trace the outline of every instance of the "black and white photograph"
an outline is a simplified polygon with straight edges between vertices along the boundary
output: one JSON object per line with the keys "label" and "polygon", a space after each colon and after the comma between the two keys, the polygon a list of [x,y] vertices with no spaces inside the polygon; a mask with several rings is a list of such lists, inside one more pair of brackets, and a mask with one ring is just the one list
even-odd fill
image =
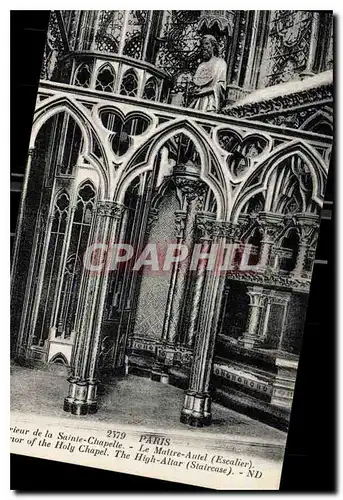
{"label": "black and white photograph", "polygon": [[20,181],[20,203],[15,230],[11,236],[11,452],[15,453],[221,490],[278,490],[281,475],[321,221],[329,211],[324,199],[333,142],[333,95],[334,44],[333,11],[296,10],[51,10],[24,175]]}

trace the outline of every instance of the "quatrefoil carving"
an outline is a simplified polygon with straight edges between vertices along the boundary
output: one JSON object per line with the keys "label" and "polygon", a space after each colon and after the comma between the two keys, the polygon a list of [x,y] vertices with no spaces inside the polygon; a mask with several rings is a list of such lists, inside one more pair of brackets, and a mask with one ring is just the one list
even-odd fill
{"label": "quatrefoil carving", "polygon": [[142,134],[147,130],[151,122],[151,120],[146,116],[136,112],[132,112],[125,116],[118,110],[103,110],[100,114],[100,118],[103,125],[107,130],[111,132],[110,141],[113,152],[118,156],[124,155],[129,149],[132,146],[133,138]]}
{"label": "quatrefoil carving", "polygon": [[241,177],[249,168],[255,159],[264,153],[269,148],[269,142],[267,138],[256,133],[244,136],[243,136],[236,131],[228,130],[219,130],[217,134],[218,141],[221,148],[227,152],[227,161],[231,174],[236,177]]}

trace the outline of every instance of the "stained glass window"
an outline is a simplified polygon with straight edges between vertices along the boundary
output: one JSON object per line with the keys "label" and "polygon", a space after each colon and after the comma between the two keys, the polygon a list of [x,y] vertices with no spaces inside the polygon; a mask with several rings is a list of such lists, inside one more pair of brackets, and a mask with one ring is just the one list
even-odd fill
{"label": "stained glass window", "polygon": [[112,66],[108,64],[105,64],[99,69],[96,82],[96,90],[98,90],[106,92],[113,92],[114,88],[115,78],[115,74],[114,70]]}
{"label": "stained glass window", "polygon": [[94,187],[88,180],[79,189],[72,227],[68,253],[69,255],[64,269],[63,280],[58,312],[56,330],[56,336],[66,338],[70,338],[74,325],[75,320],[78,294],[81,277],[82,265],[81,265],[83,256],[88,246],[90,233],[90,229],[93,216],[94,203],[96,194]]}
{"label": "stained glass window", "polygon": [[134,97],[137,96],[138,88],[138,79],[137,75],[135,71],[131,69],[128,69],[123,76],[120,89],[120,94]]}
{"label": "stained glass window", "polygon": [[90,84],[92,69],[90,65],[86,63],[82,63],[79,67],[76,72],[75,79],[75,85],[78,86],[87,88],[91,85]]}

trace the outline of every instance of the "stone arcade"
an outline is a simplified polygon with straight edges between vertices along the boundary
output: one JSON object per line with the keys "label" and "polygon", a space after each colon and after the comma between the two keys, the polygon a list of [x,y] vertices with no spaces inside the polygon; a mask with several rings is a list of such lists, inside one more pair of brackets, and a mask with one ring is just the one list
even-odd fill
{"label": "stone arcade", "polygon": [[[35,113],[13,258],[11,349],[16,362],[32,366],[61,363],[69,367],[69,391],[63,409],[77,415],[97,412],[99,387],[127,374],[141,375],[186,389],[180,421],[195,426],[211,424],[211,400],[261,416],[282,429],[287,425],[292,398],[308,293],[332,144],[332,15],[324,11],[56,11],[52,12]],[[129,243],[139,252],[148,242],[199,244],[205,253],[215,244],[251,244],[249,263],[257,266],[253,272],[239,269],[242,256],[237,252],[236,267],[225,276],[209,272],[201,267],[189,273],[187,259],[174,266],[167,277],[133,270],[129,264],[111,272],[92,273],[83,268],[83,256],[88,246],[100,242],[111,246],[115,242]],[[215,62],[202,67],[201,39],[216,48]],[[199,94],[212,104],[191,105]],[[215,71],[210,68],[226,69],[226,81]]]}

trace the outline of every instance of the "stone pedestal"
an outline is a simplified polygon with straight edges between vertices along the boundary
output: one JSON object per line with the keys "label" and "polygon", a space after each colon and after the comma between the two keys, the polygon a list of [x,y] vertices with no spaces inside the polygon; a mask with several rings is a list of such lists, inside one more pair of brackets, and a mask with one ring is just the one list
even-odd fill
{"label": "stone pedestal", "polygon": [[298,366],[298,361],[296,357],[289,356],[285,357],[279,357],[276,359],[275,364],[277,368],[277,373],[274,380],[272,390],[271,404],[275,406],[291,409]]}

